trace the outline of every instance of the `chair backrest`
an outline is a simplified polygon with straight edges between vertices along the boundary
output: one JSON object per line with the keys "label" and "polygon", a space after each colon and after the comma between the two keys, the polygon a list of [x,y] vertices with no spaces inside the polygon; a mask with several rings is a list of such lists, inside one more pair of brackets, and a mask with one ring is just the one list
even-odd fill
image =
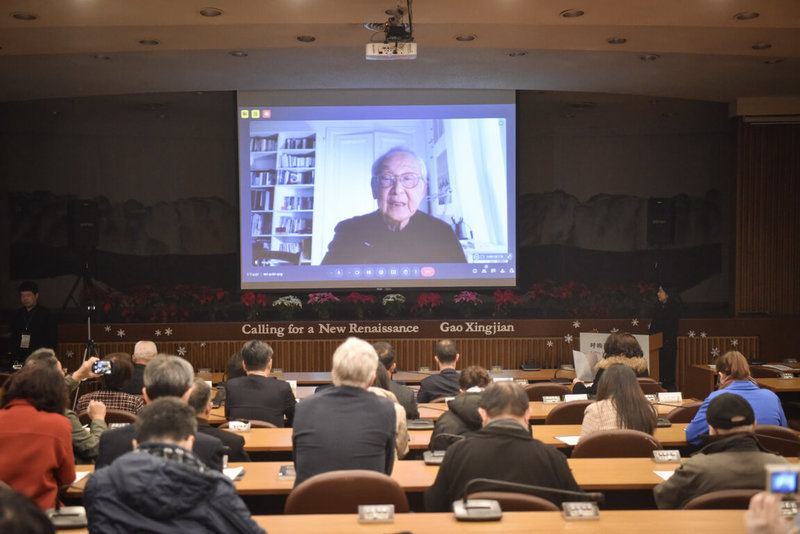
{"label": "chair backrest", "polygon": [[754,365],[750,367],[750,373],[753,378],[780,378],[781,374],[781,371],[774,369],[758,365]]}
{"label": "chair backrest", "polygon": [[341,470],[318,474],[302,482],[293,489],[287,498],[284,513],[292,514],[358,513],[358,505],[367,504],[394,504],[395,513],[405,513],[410,510],[405,492],[397,482],[387,475],[372,470]]}
{"label": "chair backrest", "polygon": [[551,382],[538,382],[525,386],[525,387],[529,400],[533,402],[536,401],[542,401],[543,396],[557,396],[561,398],[565,395],[571,393],[571,389],[565,385]]}
{"label": "chair backrest", "polygon": [[[277,426],[273,423],[261,420],[250,419],[249,421],[252,428],[277,428]],[[224,429],[229,429],[229,421],[227,421],[223,423],[217,428]]]}
{"label": "chair backrest", "polygon": [[585,410],[588,405],[595,401],[590,400],[577,400],[556,405],[547,413],[545,421],[546,424],[580,424],[582,423]]}
{"label": "chair backrest", "polygon": [[651,378],[647,377],[637,377],[640,387],[645,395],[650,394],[655,394],[667,391],[660,383]]}
{"label": "chair backrest", "polygon": [[652,436],[641,431],[625,429],[616,429],[597,432],[581,438],[573,450],[571,456],[573,458],[610,458],[633,457],[651,457],[653,450],[663,450],[661,443]]}
{"label": "chair backrest", "polygon": [[787,457],[797,457],[800,453],[800,437],[796,432],[791,429],[775,425],[756,425],[754,429],[756,437],[763,447]]}
{"label": "chair backrest", "polygon": [[762,489],[726,489],[712,492],[698,496],[688,502],[683,509],[740,509],[744,510],[748,509],[749,503],[752,496],[764,490]]}
{"label": "chair backrest", "polygon": [[[113,424],[133,424],[136,420],[136,415],[127,411],[108,408],[106,412],[105,422],[110,425]],[[81,424],[86,425],[90,423],[91,419],[87,411],[77,414]]]}
{"label": "chair backrest", "polygon": [[679,407],[673,409],[664,416],[672,423],[688,423],[692,421],[702,404],[702,400],[697,402],[687,403]]}
{"label": "chair backrest", "polygon": [[498,501],[502,511],[558,511],[561,509],[552,502],[541,497],[523,493],[500,491],[480,491],[468,495],[468,499],[488,499]]}

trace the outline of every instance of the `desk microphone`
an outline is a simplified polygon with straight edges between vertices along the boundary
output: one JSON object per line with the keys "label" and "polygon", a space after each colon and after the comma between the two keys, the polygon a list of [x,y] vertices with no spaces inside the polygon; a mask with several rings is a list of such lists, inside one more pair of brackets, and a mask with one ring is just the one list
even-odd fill
{"label": "desk microphone", "polygon": [[440,433],[435,436],[430,442],[429,447],[431,451],[441,450],[443,449],[438,449],[433,445],[439,442],[440,438],[446,438],[450,441],[446,442],[448,447],[454,443],[461,440],[465,439],[465,436],[463,435],[448,433]]}
{"label": "desk microphone", "polygon": [[532,494],[536,492],[541,492],[578,497],[585,501],[603,502],[605,498],[604,494],[599,492],[585,492],[560,489],[485,478],[475,478],[466,484],[462,500],[453,501],[453,510],[456,519],[460,521],[488,521],[501,519],[502,511],[498,501],[489,499],[474,499],[468,501],[469,490],[478,484],[485,484],[504,489],[519,490],[523,493]]}
{"label": "desk microphone", "polygon": [[86,512],[84,506],[68,506],[62,507],[60,501],[62,491],[72,487],[79,488],[75,484],[71,483],[59,487],[56,496],[54,508],[48,509],[45,514],[51,522],[53,526],[56,530],[61,529],[82,528],[87,526]]}

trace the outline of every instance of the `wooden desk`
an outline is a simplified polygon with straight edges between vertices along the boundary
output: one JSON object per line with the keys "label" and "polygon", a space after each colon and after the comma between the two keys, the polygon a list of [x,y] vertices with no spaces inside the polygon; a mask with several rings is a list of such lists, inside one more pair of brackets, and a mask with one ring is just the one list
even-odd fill
{"label": "wooden desk", "polygon": [[[284,372],[280,374],[273,374],[273,376],[283,380],[296,380],[298,385],[316,385],[332,383],[331,372]],[[490,377],[494,378],[500,377],[525,380],[530,381],[545,381],[549,380],[555,376],[556,369],[543,369],[536,371],[527,371],[511,369],[506,369],[499,373],[494,373],[490,372]],[[438,370],[424,372],[414,371],[399,371],[393,374],[392,380],[404,382],[408,384],[418,384],[425,378],[433,374],[438,374]],[[559,376],[566,378],[574,378],[574,372],[564,371],[559,370]]]}
{"label": "wooden desk", "polygon": [[[576,436],[580,435],[581,425],[534,425],[532,428],[533,437],[545,443],[558,448],[570,447],[555,437],[558,436]],[[670,427],[666,428],[657,428],[654,433],[654,437],[665,447],[679,447],[687,445],[685,434],[685,430],[689,423],[682,423],[680,424],[674,424]]]}
{"label": "wooden desk", "polygon": [[800,378],[789,379],[773,378],[758,378],[754,379],[759,386],[763,388],[768,389],[776,393],[791,393],[800,391]]}
{"label": "wooden desk", "polygon": [[[746,534],[743,510],[601,510],[599,521],[564,521],[561,512],[504,512],[502,520],[491,522],[457,522],[451,513],[419,513],[397,514],[392,524],[359,524],[357,514],[313,515],[260,515],[252,518],[270,534],[359,534],[383,534],[389,532],[412,532],[416,534],[528,534],[532,532],[582,534],[638,534],[644,530],[649,534],[674,534],[688,532],[701,532],[705,534]],[[78,534],[88,534],[88,529],[76,529],[63,532]]]}

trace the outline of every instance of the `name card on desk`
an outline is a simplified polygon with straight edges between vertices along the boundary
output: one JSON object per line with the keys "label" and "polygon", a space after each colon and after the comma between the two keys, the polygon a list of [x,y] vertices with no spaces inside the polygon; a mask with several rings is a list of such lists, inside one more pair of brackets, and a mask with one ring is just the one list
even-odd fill
{"label": "name card on desk", "polygon": [[564,401],[567,402],[575,401],[580,400],[588,400],[588,395],[585,393],[581,394],[565,394],[564,397]]}
{"label": "name card on desk", "polygon": [[680,403],[683,401],[681,392],[658,392],[658,401],[662,403]]}
{"label": "name card on desk", "polygon": [[654,394],[645,394],[645,399],[652,403],[655,402],[657,402],[657,396]]}
{"label": "name card on desk", "polygon": [[561,397],[556,395],[551,395],[553,396],[547,395],[549,396],[543,396],[542,399],[543,404],[553,404],[561,402]]}
{"label": "name card on desk", "polygon": [[787,372],[781,372],[779,378],[782,379],[791,380],[795,378],[795,376],[793,373]]}
{"label": "name card on desk", "polygon": [[514,380],[513,377],[493,377],[493,382],[506,382],[506,381],[510,382]]}

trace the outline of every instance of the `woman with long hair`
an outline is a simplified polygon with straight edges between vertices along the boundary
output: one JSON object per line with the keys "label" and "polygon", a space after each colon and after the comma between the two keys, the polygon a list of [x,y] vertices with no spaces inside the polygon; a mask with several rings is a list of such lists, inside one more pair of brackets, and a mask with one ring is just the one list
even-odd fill
{"label": "woman with long hair", "polygon": [[57,368],[47,365],[30,365],[15,373],[8,381],[0,403],[0,479],[16,490],[32,498],[42,510],[54,507],[60,486],[71,483],[75,477],[75,469],[70,422],[63,414],[67,404],[67,389],[63,375]]}
{"label": "woman with long hair", "polygon": [[786,427],[787,421],[780,401],[776,394],[769,390],[760,388],[750,377],[750,367],[744,355],[737,351],[728,351],[716,360],[716,370],[719,377],[719,383],[717,391],[713,392],[705,399],[697,413],[686,429],[687,442],[691,444],[698,444],[702,442],[701,436],[708,434],[708,425],[706,417],[707,409],[711,400],[722,393],[732,393],[744,397],[750,404],[753,409],[757,424],[775,425]]}
{"label": "woman with long hair", "polygon": [[375,380],[372,386],[367,390],[379,396],[390,399],[394,403],[396,418],[396,443],[395,450],[397,459],[403,458],[409,452],[409,439],[405,409],[398,401],[395,395],[390,390],[390,383],[391,379],[386,369],[382,363],[378,362]]}
{"label": "woman with long hair", "polygon": [[632,369],[637,377],[648,377],[648,362],[644,357],[640,344],[631,333],[612,333],[607,338],[604,344],[604,351],[603,358],[596,365],[596,373],[591,385],[587,386],[577,378],[573,380],[573,393],[578,394],[585,393],[589,395],[595,395],[601,378],[605,370],[616,364],[622,364]]}
{"label": "woman with long hair", "polygon": [[607,368],[599,381],[597,392],[597,401],[586,408],[581,431],[582,437],[598,431],[617,429],[629,429],[641,431],[652,435],[656,426],[657,412],[644,395],[633,370],[626,365],[616,364]]}

